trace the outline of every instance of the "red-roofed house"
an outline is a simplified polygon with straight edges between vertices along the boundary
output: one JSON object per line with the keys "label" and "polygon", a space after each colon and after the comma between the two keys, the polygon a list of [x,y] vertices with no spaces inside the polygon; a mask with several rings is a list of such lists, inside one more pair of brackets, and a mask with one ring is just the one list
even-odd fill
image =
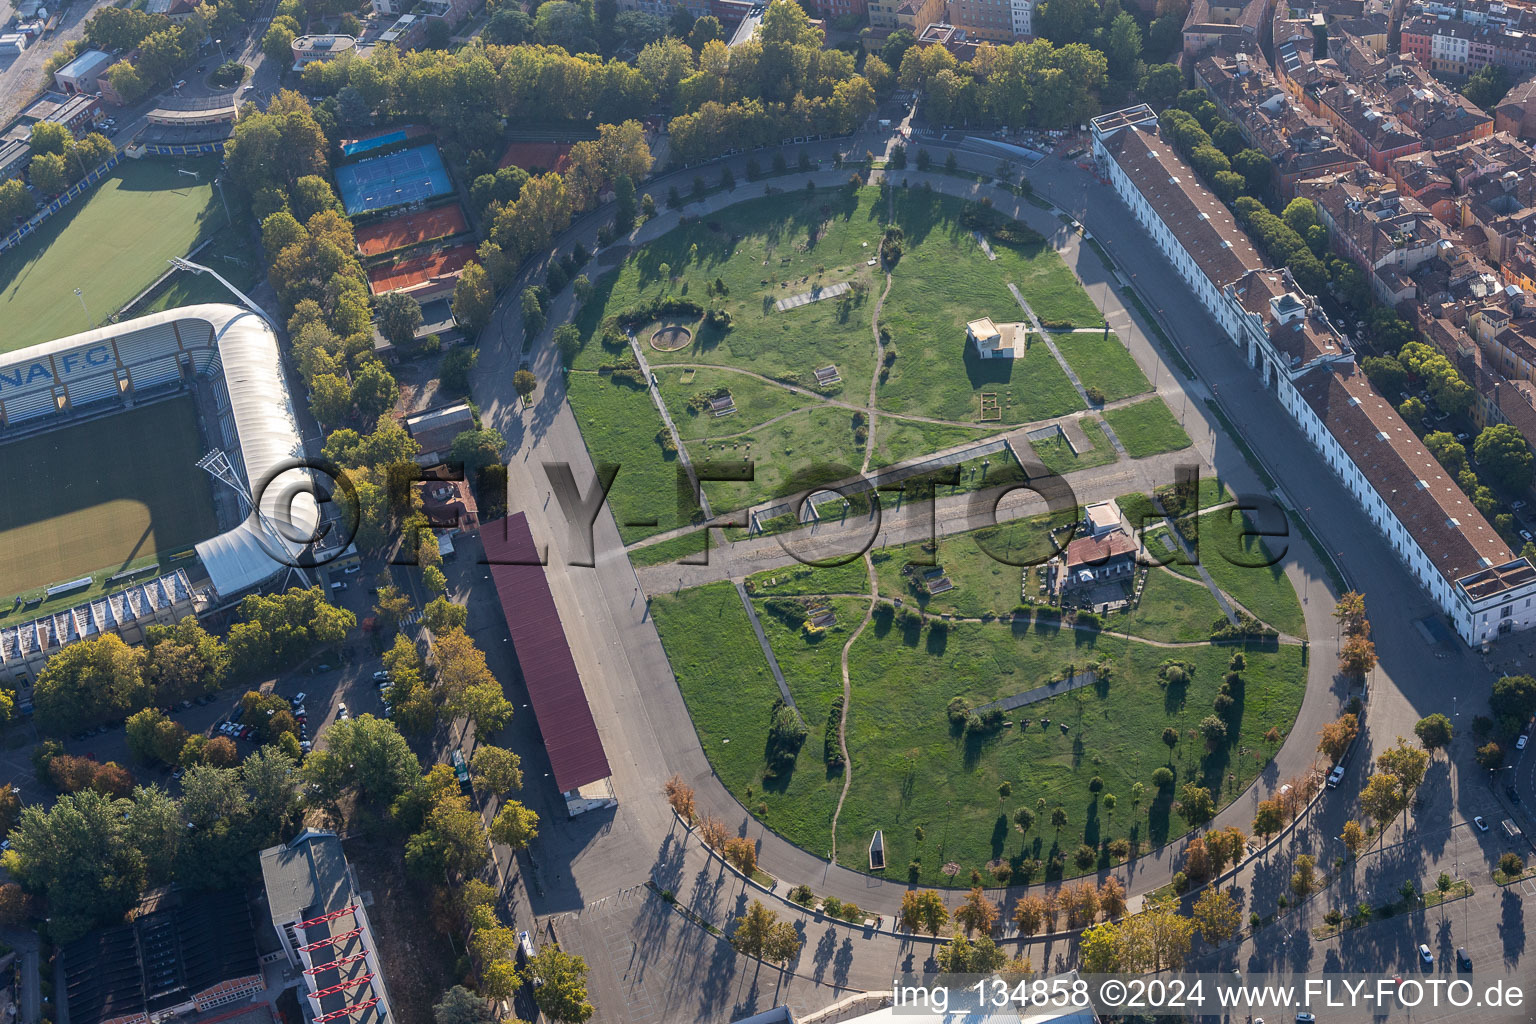
{"label": "red-roofed house", "polygon": [[1137,544],[1122,532],[1116,530],[1097,537],[1089,536],[1077,538],[1068,545],[1065,556],[1066,572],[1062,589],[1069,594],[1075,589],[1095,587],[1122,579],[1130,579],[1135,572]]}

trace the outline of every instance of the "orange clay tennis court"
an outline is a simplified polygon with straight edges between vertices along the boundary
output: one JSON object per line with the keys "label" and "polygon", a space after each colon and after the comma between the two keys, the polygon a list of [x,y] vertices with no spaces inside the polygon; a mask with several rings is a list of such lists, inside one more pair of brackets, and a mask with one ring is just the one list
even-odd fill
{"label": "orange clay tennis court", "polygon": [[355,233],[358,248],[364,256],[376,256],[424,241],[452,236],[467,230],[468,226],[464,212],[458,203],[403,215],[357,229]]}
{"label": "orange clay tennis court", "polygon": [[410,288],[436,278],[455,273],[462,269],[475,255],[474,246],[460,245],[424,256],[389,265],[372,268],[368,271],[371,288],[376,295],[389,291]]}

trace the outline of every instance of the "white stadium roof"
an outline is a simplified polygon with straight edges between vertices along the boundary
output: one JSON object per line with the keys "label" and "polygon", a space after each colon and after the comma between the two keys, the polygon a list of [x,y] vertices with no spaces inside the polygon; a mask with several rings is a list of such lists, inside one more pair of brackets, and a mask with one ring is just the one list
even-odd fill
{"label": "white stadium roof", "polygon": [[66,385],[70,353],[101,352],[109,344],[114,355],[107,361],[122,366],[124,336],[155,339],[152,359],[190,358],[200,373],[222,377],[230,401],[226,420],[219,425],[222,443],[237,468],[243,464],[247,485],[259,508],[234,529],[194,546],[218,594],[229,596],[268,580],[296,562],[317,529],[319,512],[308,471],[287,464],[303,456],[302,440],[275,333],[261,315],[231,304],[203,304],[164,311],[14,352],[0,358],[0,370],[23,364],[49,367],[42,388]]}
{"label": "white stadium roof", "polygon": [[[307,541],[315,536],[320,517],[307,471],[284,466],[304,456],[302,438],[286,382],[277,339],[269,325],[256,314],[232,305],[218,304],[183,308],[156,315],[207,320],[213,328],[248,484],[258,507],[237,528],[195,546],[217,592],[228,596],[262,582],[296,562]],[[257,511],[275,529],[264,529]]]}

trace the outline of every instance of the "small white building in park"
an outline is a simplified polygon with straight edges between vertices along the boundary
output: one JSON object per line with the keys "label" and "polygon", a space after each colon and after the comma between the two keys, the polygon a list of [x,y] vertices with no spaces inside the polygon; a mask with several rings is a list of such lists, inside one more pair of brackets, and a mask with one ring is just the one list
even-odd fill
{"label": "small white building in park", "polygon": [[984,317],[967,323],[967,339],[976,346],[979,358],[1023,358],[1027,352],[1027,342],[1028,324],[1021,322],[996,324],[989,318]]}

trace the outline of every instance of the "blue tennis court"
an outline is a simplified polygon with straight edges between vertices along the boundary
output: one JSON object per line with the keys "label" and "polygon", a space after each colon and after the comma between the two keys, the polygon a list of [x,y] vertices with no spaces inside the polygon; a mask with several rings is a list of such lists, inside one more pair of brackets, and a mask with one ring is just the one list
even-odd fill
{"label": "blue tennis court", "polygon": [[404,130],[390,132],[371,138],[352,142],[342,147],[344,155],[352,156],[404,141],[407,136]]}
{"label": "blue tennis court", "polygon": [[428,143],[389,154],[342,166],[336,170],[337,187],[348,215],[416,202],[452,192],[452,184],[435,145]]}

